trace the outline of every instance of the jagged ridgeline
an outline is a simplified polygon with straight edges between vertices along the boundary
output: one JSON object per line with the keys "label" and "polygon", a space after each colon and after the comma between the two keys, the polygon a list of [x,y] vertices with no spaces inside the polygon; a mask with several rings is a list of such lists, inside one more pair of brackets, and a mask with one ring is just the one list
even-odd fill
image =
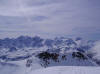
{"label": "jagged ridgeline", "polygon": [[80,45],[82,49],[83,49],[83,48],[87,50],[88,49],[90,48],[90,44],[92,46],[94,41],[86,41],[88,42],[84,45],[83,43],[84,46],[82,46],[82,38],[79,37],[75,39],[68,38],[62,37],[57,38],[59,37],[57,37],[53,39],[44,39],[38,36],[33,37],[25,36],[21,36],[17,38],[10,38],[0,39],[0,47],[1,49],[6,48],[10,49],[9,50],[10,52],[11,50],[11,52],[15,50],[16,52],[18,48],[33,47],[34,48],[35,47],[39,47],[37,48],[45,46],[52,48],[53,46],[60,47],[61,46],[62,47],[66,45],[66,47],[69,46],[69,47],[73,45],[73,46],[77,46],[76,47]]}
{"label": "jagged ridgeline", "polygon": [[40,60],[38,61],[40,65],[44,67],[60,65],[63,66],[61,65],[66,66],[64,65],[71,66],[94,66],[99,65],[100,62],[97,60],[92,58],[93,55],[89,53],[86,53],[94,46],[94,42],[96,41],[90,41],[92,40],[86,41],[82,40],[82,38],[78,37],[73,39],[71,38],[61,37],[57,37],[53,39],[44,39],[38,36],[33,37],[25,36],[21,36],[17,38],[10,38],[0,39],[0,60],[1,62],[16,61],[27,60],[26,65],[28,67],[30,67],[32,64],[34,59],[31,57],[34,57]]}

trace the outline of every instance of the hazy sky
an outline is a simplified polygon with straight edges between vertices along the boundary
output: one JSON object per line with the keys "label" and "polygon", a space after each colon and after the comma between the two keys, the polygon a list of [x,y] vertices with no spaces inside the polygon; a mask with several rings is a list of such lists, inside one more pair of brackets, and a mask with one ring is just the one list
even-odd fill
{"label": "hazy sky", "polygon": [[74,37],[79,36],[84,38],[95,39],[100,39],[100,0],[0,0],[0,38],[11,37],[15,37],[21,35],[30,35],[28,36],[40,35],[44,37],[64,36]]}

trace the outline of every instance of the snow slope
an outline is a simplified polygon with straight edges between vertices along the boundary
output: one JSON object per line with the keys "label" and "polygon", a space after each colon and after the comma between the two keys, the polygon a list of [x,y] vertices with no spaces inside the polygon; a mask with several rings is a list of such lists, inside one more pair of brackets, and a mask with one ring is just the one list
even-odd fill
{"label": "snow slope", "polygon": [[31,65],[31,67],[27,67],[26,65],[27,61],[27,59],[18,61],[12,61],[4,62],[0,62],[0,74],[26,74],[31,71],[37,70],[43,68],[39,63],[39,60],[35,57],[34,56],[30,58],[34,59],[32,60],[33,62]]}
{"label": "snow slope", "polygon": [[11,66],[7,65],[3,66],[0,65],[0,74],[100,74],[100,67],[94,67],[86,66],[88,67],[84,66],[85,67],[79,66],[59,66],[44,68],[34,69],[30,69],[25,67],[17,66]]}
{"label": "snow slope", "polygon": [[51,67],[44,69],[36,70],[29,73],[27,74],[52,74],[50,73],[55,74],[100,74],[100,67],[84,67],[70,66],[60,66],[58,67]]}

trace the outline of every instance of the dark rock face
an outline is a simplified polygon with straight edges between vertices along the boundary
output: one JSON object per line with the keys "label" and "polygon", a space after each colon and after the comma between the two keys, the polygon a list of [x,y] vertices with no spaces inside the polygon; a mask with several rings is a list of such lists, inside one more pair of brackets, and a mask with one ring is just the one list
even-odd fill
{"label": "dark rock face", "polygon": [[26,63],[26,67],[30,67],[31,66],[33,61],[31,60],[33,59],[28,59]]}
{"label": "dark rock face", "polygon": [[[47,52],[43,52],[39,54],[36,56],[44,62],[45,63],[41,66],[47,67],[49,63],[50,64],[51,63],[50,60],[52,60],[54,62],[60,62],[62,60],[66,60],[66,55],[62,54],[61,56],[59,53],[51,53]],[[61,58],[61,59],[60,60],[60,58]]]}
{"label": "dark rock face", "polygon": [[43,52],[39,54],[38,55],[39,58],[44,60],[44,61],[52,59],[52,60],[57,61],[57,60],[59,56],[59,54],[55,53]]}
{"label": "dark rock face", "polygon": [[86,60],[87,58],[83,53],[79,52],[73,52],[72,55],[73,58],[76,58]]}
{"label": "dark rock face", "polygon": [[50,64],[49,60],[53,60],[55,62],[59,62],[59,61],[58,57],[59,59],[59,54],[55,53],[43,52],[37,55],[39,59],[43,60],[45,62],[43,66],[45,67],[49,65],[47,64]]}
{"label": "dark rock face", "polygon": [[14,47],[11,47],[9,50],[9,52],[13,52],[18,50]]}

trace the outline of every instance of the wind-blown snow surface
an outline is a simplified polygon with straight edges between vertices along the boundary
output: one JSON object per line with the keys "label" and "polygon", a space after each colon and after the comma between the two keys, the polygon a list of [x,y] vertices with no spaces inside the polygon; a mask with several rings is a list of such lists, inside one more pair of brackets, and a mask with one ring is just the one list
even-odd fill
{"label": "wind-blown snow surface", "polygon": [[20,67],[16,66],[7,66],[1,67],[0,65],[0,74],[52,74],[50,73],[55,74],[100,74],[100,67],[87,67],[73,66],[58,66],[45,68],[35,69],[34,70]]}
{"label": "wind-blown snow surface", "polygon": [[32,68],[26,67],[25,62],[26,64],[26,60],[18,61],[13,62],[5,63],[0,62],[0,74],[31,74],[29,72],[43,68],[37,63],[39,62],[35,61],[35,58],[33,63]]}
{"label": "wind-blown snow surface", "polygon": [[3,63],[5,62],[0,62],[0,74],[28,74],[28,72],[32,71],[43,68],[39,63],[39,59],[33,56],[34,57],[30,57],[33,59],[32,62],[31,67],[27,67],[26,65],[27,61],[27,59],[18,61],[10,61]]}
{"label": "wind-blown snow surface", "polygon": [[28,73],[29,74],[52,74],[50,73],[55,74],[100,74],[100,68],[98,67],[83,67],[69,66],[60,66],[58,67],[52,67],[44,69],[36,70],[32,72]]}

